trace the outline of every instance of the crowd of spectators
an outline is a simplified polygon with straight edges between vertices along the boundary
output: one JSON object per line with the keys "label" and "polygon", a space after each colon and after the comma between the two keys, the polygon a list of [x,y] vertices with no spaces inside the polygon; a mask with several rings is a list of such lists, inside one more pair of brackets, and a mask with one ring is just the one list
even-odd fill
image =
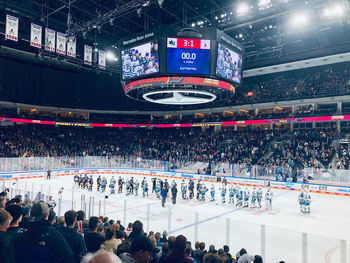
{"label": "crowd of spectators", "polygon": [[10,200],[8,198],[8,193],[5,191],[0,193],[0,263],[47,263],[51,262],[78,263],[149,263],[178,263],[182,262],[189,263],[262,263],[263,259],[258,255],[252,255],[247,253],[246,249],[242,248],[236,254],[232,255],[227,245],[217,250],[214,245],[210,245],[207,251],[205,242],[196,242],[193,247],[184,235],[168,236],[166,230],[162,233],[151,231],[145,234],[142,222],[138,220],[129,224],[127,230],[119,220],[115,221],[103,216],[97,217],[93,216],[87,219],[84,212],[71,210],[65,212],[64,216],[57,218],[55,212],[49,209],[48,204],[42,201],[34,203],[28,200],[24,203],[20,195]]}
{"label": "crowd of spectators", "polygon": [[276,146],[267,163],[272,164],[290,167],[303,167],[326,168],[331,168],[332,164],[331,162],[335,153],[335,148],[332,144],[335,132],[332,128],[327,129],[304,129],[297,130],[288,138],[283,142]]}
{"label": "crowd of spectators", "polygon": [[114,129],[102,128],[88,129],[77,127],[52,127],[28,125],[0,129],[0,157],[21,157],[25,156],[44,157],[52,156],[56,157],[65,156],[110,156],[129,157],[138,156],[147,159],[176,162],[192,161],[209,162],[207,161],[232,163],[243,162],[249,164],[255,164],[266,152],[271,141],[282,133],[278,130],[242,129],[236,130],[232,127],[223,129],[214,133],[213,128],[207,129],[196,128],[180,129],[155,129],[151,130],[145,129]]}

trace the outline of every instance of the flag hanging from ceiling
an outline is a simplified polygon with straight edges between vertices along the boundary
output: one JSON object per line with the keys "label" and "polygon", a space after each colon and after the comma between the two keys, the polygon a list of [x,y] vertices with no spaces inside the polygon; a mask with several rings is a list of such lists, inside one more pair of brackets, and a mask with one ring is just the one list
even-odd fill
{"label": "flag hanging from ceiling", "polygon": [[63,55],[66,55],[66,35],[62,33],[58,32],[57,33],[57,39],[56,48],[56,52]]}
{"label": "flag hanging from ceiling", "polygon": [[16,41],[18,41],[18,31],[19,19],[16,17],[10,15],[6,15],[6,24],[5,35],[5,39]]}
{"label": "flag hanging from ceiling", "polygon": [[31,23],[31,30],[30,41],[30,45],[34,47],[41,48],[42,46],[42,27],[39,25],[38,25]]}
{"label": "flag hanging from ceiling", "polygon": [[76,37],[74,36],[72,36],[67,39],[67,55],[71,57],[76,57]]}
{"label": "flag hanging from ceiling", "polygon": [[45,49],[52,52],[55,52],[55,49],[56,35],[54,30],[47,28],[45,28]]}
{"label": "flag hanging from ceiling", "polygon": [[84,45],[84,63],[91,65],[92,63],[92,47],[87,45]]}
{"label": "flag hanging from ceiling", "polygon": [[97,51],[99,52],[98,61],[98,66],[101,68],[105,68],[106,66],[106,52],[101,50]]}

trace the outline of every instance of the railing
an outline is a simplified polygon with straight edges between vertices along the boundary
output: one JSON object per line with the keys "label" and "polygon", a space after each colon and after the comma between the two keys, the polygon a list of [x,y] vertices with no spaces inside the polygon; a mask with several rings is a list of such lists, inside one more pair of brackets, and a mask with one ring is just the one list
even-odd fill
{"label": "railing", "polygon": [[299,181],[306,179],[310,182],[329,182],[343,184],[350,184],[350,170],[315,168],[299,168],[294,170],[290,167],[275,165],[257,165],[235,164],[220,162],[203,162],[181,161],[167,161],[142,159],[141,157],[131,157],[127,158],[111,156],[86,156],[84,157],[33,157],[11,158],[0,158],[0,172],[13,172],[46,170],[51,169],[92,168],[138,168],[165,171],[175,171],[187,173],[214,174],[222,176],[227,176],[249,178],[261,178],[282,181],[292,181],[293,177]]}

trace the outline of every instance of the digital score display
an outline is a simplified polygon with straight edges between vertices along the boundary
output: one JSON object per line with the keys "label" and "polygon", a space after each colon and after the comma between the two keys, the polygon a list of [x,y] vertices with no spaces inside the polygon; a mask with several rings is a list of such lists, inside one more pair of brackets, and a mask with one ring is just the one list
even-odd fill
{"label": "digital score display", "polygon": [[196,39],[170,38],[167,38],[167,73],[182,74],[201,74],[210,75],[210,40]]}

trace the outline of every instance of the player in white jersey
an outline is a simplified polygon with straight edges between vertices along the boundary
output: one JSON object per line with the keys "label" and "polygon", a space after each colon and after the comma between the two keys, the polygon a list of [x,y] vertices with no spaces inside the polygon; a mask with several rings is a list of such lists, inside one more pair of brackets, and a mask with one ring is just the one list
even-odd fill
{"label": "player in white jersey", "polygon": [[211,197],[210,201],[215,201],[215,188],[213,184],[211,186],[210,193]]}
{"label": "player in white jersey", "polygon": [[142,194],[144,198],[147,194],[148,197],[148,189],[149,191],[148,186],[148,182],[145,180],[143,184],[142,189],[143,193]]}
{"label": "player in white jersey", "polygon": [[247,207],[245,208],[249,207],[249,204],[250,192],[248,188],[246,188],[244,192],[244,206],[242,207]]}
{"label": "player in white jersey", "polygon": [[233,186],[234,185],[230,185],[229,190],[229,199],[228,203],[233,204],[234,204],[234,200],[235,190]]}
{"label": "player in white jersey", "polygon": [[221,193],[222,203],[225,203],[226,201],[226,188],[224,184],[223,184],[221,189]]}
{"label": "player in white jersey", "polygon": [[270,210],[272,209],[272,205],[273,193],[269,187],[266,193],[265,192],[265,197],[266,209]]}
{"label": "player in white jersey", "polygon": [[240,187],[237,188],[236,197],[236,206],[238,207],[242,207],[243,201],[243,192]]}
{"label": "player in white jersey", "polygon": [[134,184],[135,189],[134,192],[135,196],[138,196],[139,185],[140,185],[138,180],[136,179],[135,183]]}
{"label": "player in white jersey", "polygon": [[256,188],[254,187],[252,192],[251,195],[251,203],[250,208],[256,208],[257,194]]}
{"label": "player in white jersey", "polygon": [[304,194],[305,196],[305,191],[301,190],[300,194],[298,196],[298,200],[300,207],[300,211],[304,213],[305,213],[304,208],[305,199]]}
{"label": "player in white jersey", "polygon": [[308,190],[306,189],[305,188],[304,195],[304,200],[303,209],[304,213],[310,213],[311,196]]}
{"label": "player in white jersey", "polygon": [[262,203],[263,196],[263,192],[261,188],[259,188],[257,192],[257,198],[258,208],[261,208],[262,207],[261,203]]}
{"label": "player in white jersey", "polygon": [[182,179],[181,187],[182,199],[184,200],[188,199],[187,196],[187,186],[184,179],[183,181]]}
{"label": "player in white jersey", "polygon": [[208,190],[205,184],[204,185],[204,181],[200,186],[199,193],[200,191],[199,201],[205,201],[205,195]]}

